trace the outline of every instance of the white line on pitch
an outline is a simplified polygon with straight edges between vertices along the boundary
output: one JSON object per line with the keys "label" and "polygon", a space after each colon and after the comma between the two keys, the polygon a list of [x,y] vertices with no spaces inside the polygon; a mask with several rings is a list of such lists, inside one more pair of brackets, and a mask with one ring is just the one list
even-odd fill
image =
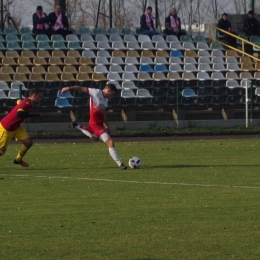
{"label": "white line on pitch", "polygon": [[208,187],[212,187],[231,188],[252,189],[260,189],[260,187],[253,186],[249,186],[229,185],[224,185],[210,184],[206,184],[186,183],[175,183],[161,182],[141,181],[122,180],[106,179],[86,178],[77,178],[62,176],[61,177],[57,176],[41,176],[21,175],[16,175],[0,174],[0,176],[19,177],[30,177],[39,178],[58,179],[69,179],[82,180],[91,181],[110,182],[127,183],[146,184],[166,185],[185,186],[191,186]]}

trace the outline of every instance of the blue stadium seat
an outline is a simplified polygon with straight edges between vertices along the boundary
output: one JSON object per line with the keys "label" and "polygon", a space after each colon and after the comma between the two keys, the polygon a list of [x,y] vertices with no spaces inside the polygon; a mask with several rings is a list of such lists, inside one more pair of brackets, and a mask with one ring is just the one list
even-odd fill
{"label": "blue stadium seat", "polygon": [[55,106],[61,108],[66,108],[71,107],[73,106],[69,103],[68,99],[64,98],[57,98],[55,101]]}
{"label": "blue stadium seat", "polygon": [[197,97],[197,94],[195,93],[193,89],[187,88],[185,89],[183,89],[182,94],[183,97]]}
{"label": "blue stadium seat", "polygon": [[154,71],[150,65],[148,64],[141,64],[139,69],[141,73],[142,72],[153,73]]}
{"label": "blue stadium seat", "polygon": [[61,94],[61,90],[58,90],[57,94],[57,98],[61,98],[72,99],[75,97],[72,95],[71,95],[70,91],[67,92],[63,94]]}
{"label": "blue stadium seat", "polygon": [[177,50],[172,50],[170,53],[170,57],[173,57],[184,58],[184,57],[181,51]]}

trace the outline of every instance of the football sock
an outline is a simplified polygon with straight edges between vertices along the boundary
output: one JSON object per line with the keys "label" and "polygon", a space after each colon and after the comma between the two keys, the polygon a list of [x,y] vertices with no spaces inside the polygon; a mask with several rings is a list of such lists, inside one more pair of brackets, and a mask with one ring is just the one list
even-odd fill
{"label": "football sock", "polygon": [[89,131],[88,132],[84,126],[79,125],[75,127],[75,128],[79,130],[89,137],[90,138],[92,138],[92,135]]}
{"label": "football sock", "polygon": [[31,147],[26,147],[23,143],[17,155],[16,159],[18,162],[22,161],[22,159],[25,155],[29,149]]}
{"label": "football sock", "polygon": [[115,148],[113,147],[114,148],[109,148],[109,152],[114,161],[118,164],[119,167],[121,165],[121,161]]}

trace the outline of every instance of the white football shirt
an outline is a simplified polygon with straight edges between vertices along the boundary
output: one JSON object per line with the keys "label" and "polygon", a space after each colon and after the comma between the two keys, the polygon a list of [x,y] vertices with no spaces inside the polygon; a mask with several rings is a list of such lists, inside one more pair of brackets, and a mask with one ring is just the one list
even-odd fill
{"label": "white football shirt", "polygon": [[103,125],[105,113],[107,107],[108,99],[104,97],[102,91],[98,89],[92,88],[87,88],[87,92],[90,96],[90,103],[89,101],[90,107],[90,117],[89,124],[96,125]]}

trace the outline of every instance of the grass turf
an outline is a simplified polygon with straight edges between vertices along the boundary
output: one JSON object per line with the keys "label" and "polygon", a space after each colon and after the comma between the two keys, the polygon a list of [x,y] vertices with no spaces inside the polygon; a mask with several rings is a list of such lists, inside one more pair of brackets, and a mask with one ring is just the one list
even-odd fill
{"label": "grass turf", "polygon": [[260,250],[259,197],[260,187],[259,139],[233,140],[202,141],[117,143],[117,150],[125,163],[130,156],[138,155],[143,161],[142,169],[120,171],[109,156],[106,146],[102,143],[72,144],[35,144],[24,158],[31,164],[27,169],[11,163],[19,149],[19,145],[10,145],[6,154],[0,158],[1,171],[0,176],[0,259],[91,259],[127,260],[216,259],[260,259]]}

